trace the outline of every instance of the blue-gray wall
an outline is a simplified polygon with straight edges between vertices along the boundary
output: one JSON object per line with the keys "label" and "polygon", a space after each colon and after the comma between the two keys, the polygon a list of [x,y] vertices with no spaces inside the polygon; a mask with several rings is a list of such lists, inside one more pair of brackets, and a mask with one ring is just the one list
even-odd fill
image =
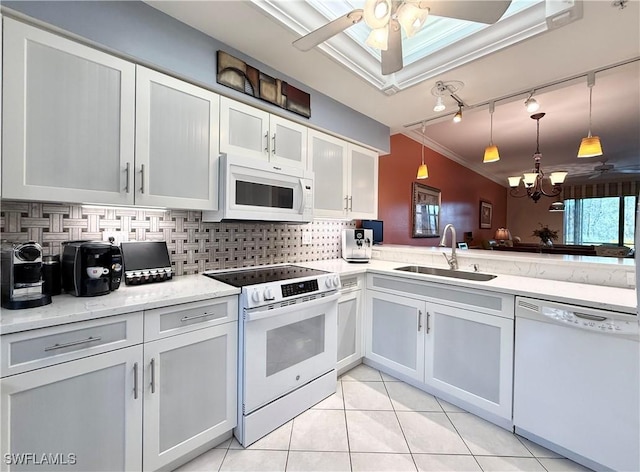
{"label": "blue-gray wall", "polygon": [[[287,117],[346,137],[373,147],[386,153],[390,151],[390,131],[388,127],[322,94],[220,42],[139,1],[3,1],[1,5],[80,36],[146,64],[196,82],[223,95],[243,100]],[[220,85],[216,83],[216,53],[218,49],[224,50],[268,74],[281,79],[311,94],[311,118],[307,120],[284,110]]]}

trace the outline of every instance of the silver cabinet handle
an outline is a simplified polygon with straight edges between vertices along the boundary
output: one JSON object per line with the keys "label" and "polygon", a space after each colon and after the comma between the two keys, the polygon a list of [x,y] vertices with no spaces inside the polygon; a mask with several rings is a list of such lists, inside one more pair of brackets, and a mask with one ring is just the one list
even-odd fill
{"label": "silver cabinet handle", "polygon": [[137,399],[138,397],[138,365],[137,361],[134,365],[133,372],[134,370],[134,399]]}
{"label": "silver cabinet handle", "polygon": [[150,362],[151,384],[150,382],[151,389],[151,393],[155,393],[155,360],[153,357]]}
{"label": "silver cabinet handle", "polygon": [[141,178],[140,191],[141,194],[144,194],[144,164],[142,164],[141,167],[140,174]]}
{"label": "silver cabinet handle", "polygon": [[353,211],[353,196],[349,196],[349,211]]}
{"label": "silver cabinet handle", "polygon": [[69,347],[87,343],[101,340],[101,336],[92,337],[91,335],[89,338],[81,340],[64,343],[61,344],[57,343],[52,346],[46,347],[44,350],[45,352]]}
{"label": "silver cabinet handle", "polygon": [[127,161],[125,170],[126,174],[126,184],[125,189],[126,193],[130,193],[130,163],[128,162]]}
{"label": "silver cabinet handle", "polygon": [[430,323],[429,325],[430,314],[431,313],[427,312],[426,325],[426,333],[428,334],[430,330]]}
{"label": "silver cabinet handle", "polygon": [[185,316],[180,319],[181,322],[185,322],[197,319],[204,318],[214,315],[216,314],[214,313],[205,313],[203,314],[191,316]]}
{"label": "silver cabinet handle", "polygon": [[596,321],[603,321],[607,319],[607,317],[586,314],[584,313],[574,312],[575,317]]}
{"label": "silver cabinet handle", "polygon": [[347,211],[348,211],[349,207],[348,209],[348,196],[344,196],[345,204],[344,210]]}
{"label": "silver cabinet handle", "polygon": [[276,133],[274,133],[272,137],[272,154],[275,155],[276,153]]}
{"label": "silver cabinet handle", "polygon": [[422,326],[421,321],[422,317],[422,313],[420,309],[418,312],[418,333],[421,330]]}
{"label": "silver cabinet handle", "polygon": [[268,155],[269,151],[269,136],[268,132],[264,134],[265,144],[264,150]]}

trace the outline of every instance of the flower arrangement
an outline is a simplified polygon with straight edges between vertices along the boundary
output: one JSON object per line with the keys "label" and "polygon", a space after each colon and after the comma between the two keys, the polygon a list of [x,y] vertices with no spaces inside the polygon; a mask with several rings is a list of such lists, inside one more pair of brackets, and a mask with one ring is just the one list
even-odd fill
{"label": "flower arrangement", "polygon": [[544,243],[548,243],[552,241],[558,239],[558,231],[550,229],[547,225],[543,225],[539,222],[540,229],[536,229],[533,231],[533,235],[539,238]]}

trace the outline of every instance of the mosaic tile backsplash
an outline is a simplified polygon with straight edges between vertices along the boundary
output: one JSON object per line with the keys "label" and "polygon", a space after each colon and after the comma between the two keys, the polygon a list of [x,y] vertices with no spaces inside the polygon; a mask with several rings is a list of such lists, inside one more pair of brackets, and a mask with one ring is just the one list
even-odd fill
{"label": "mosaic tile backsplash", "polygon": [[[337,258],[341,255],[341,229],[356,227],[353,221],[319,220],[303,225],[263,222],[236,222],[206,223],[201,220],[201,211],[86,207],[74,204],[3,201],[0,213],[0,239],[14,242],[36,241],[43,246],[44,254],[61,254],[62,242],[73,240],[102,240],[103,231],[120,231],[128,234],[128,240],[166,240],[173,268],[176,274],[184,275],[197,273],[208,270],[281,263],[294,263]],[[311,232],[312,245],[302,245],[303,232]]]}

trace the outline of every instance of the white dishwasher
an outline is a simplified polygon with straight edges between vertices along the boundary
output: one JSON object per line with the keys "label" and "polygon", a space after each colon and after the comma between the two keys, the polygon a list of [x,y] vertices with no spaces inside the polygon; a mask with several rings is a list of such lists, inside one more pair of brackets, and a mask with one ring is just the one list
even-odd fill
{"label": "white dishwasher", "polygon": [[640,471],[640,358],[639,327],[637,315],[605,311],[521,297],[516,297],[516,313],[514,376],[514,426],[517,433],[586,466],[596,470]]}

